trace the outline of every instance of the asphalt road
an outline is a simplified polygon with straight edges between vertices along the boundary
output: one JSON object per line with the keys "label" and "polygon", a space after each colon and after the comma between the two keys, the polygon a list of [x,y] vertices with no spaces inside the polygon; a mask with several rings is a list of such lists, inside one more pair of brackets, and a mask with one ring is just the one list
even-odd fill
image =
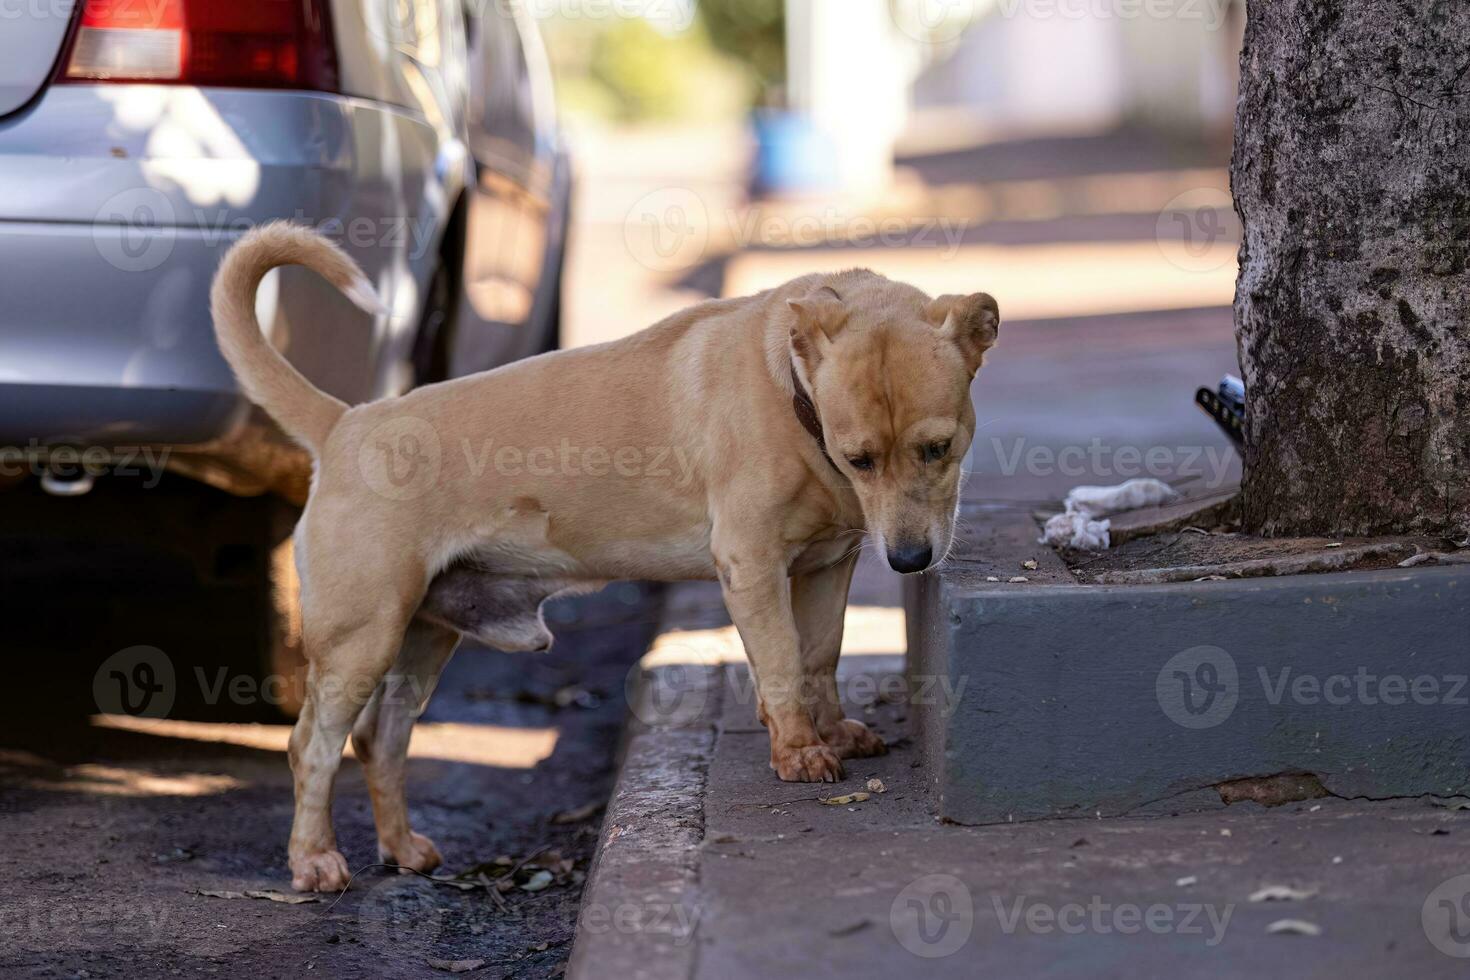
{"label": "asphalt road", "polygon": [[[596,596],[560,603],[551,612],[558,643],[550,654],[513,656],[469,648],[458,653],[423,719],[410,764],[410,807],[418,828],[438,842],[450,873],[479,868],[466,890],[377,867],[369,803],[357,762],[346,760],[337,786],[336,825],[343,851],[360,874],[342,897],[296,904],[251,897],[212,897],[201,892],[290,891],[284,852],[292,806],[283,724],[222,723],[204,718],[99,722],[66,694],[92,688],[88,661],[37,646],[46,635],[65,636],[62,616],[85,617],[85,603],[55,590],[26,595],[9,588],[4,603],[13,625],[29,612],[29,627],[10,632],[14,686],[0,735],[0,824],[4,829],[7,881],[0,893],[0,975],[39,977],[232,976],[273,977],[443,976],[449,965],[482,960],[475,977],[554,977],[564,971],[587,863],[593,852],[625,710],[622,685],[650,638],[660,593],[651,587],[621,583]],[[216,614],[182,593],[171,597],[175,617]],[[194,670],[175,655],[181,685]]]}

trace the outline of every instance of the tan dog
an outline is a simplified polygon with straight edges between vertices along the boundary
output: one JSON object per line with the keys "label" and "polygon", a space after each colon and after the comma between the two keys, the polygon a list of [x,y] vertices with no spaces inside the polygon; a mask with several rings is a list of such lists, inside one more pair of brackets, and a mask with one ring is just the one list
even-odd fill
{"label": "tan dog", "polygon": [[746,649],[771,743],[771,766],[784,781],[835,781],[843,776],[842,758],[881,754],[885,745],[860,722],[843,717],[834,679],[848,590],[862,533],[874,532],[898,572],[920,572],[945,555],[952,540],[963,461],[975,426],[969,384],[998,333],[998,307],[987,294],[935,298],[867,271],[808,277],[754,297],[704,303],[621,341],[547,355],[352,408],[316,389],[265,341],[254,313],[256,288],[270,268],[297,262],[318,272],[370,312],[380,307],[357,267],[330,242],[310,231],[277,223],[247,234],[223,261],[211,294],[217,337],[245,392],[316,457],[314,488],[294,536],[309,673],[307,699],[289,743],[297,806],[288,851],[295,889],[341,890],[350,877],[330,822],[332,785],[349,732],[368,779],[383,860],[426,871],[440,863],[434,844],[409,828],[403,774],[410,729],[462,633],[505,650],[542,649],[551,643],[539,607],[551,595],[616,579],[717,579]]}

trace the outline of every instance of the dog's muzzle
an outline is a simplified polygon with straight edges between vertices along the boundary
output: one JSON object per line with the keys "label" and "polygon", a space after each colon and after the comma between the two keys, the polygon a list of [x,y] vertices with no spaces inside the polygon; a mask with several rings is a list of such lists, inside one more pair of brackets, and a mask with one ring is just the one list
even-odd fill
{"label": "dog's muzzle", "polygon": [[926,543],[922,545],[905,547],[893,547],[888,550],[887,556],[889,564],[895,571],[905,574],[910,574],[924,571],[932,564],[933,552],[932,547]]}

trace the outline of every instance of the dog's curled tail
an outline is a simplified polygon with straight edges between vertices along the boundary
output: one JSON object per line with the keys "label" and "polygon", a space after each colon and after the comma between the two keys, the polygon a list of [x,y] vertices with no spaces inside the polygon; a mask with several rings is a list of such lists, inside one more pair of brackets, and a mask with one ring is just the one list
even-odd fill
{"label": "dog's curled tail", "polygon": [[355,305],[370,313],[381,313],[384,307],[358,265],[330,241],[312,229],[276,221],[248,232],[229,251],[215,275],[211,295],[211,306],[217,343],[248,398],[265,409],[285,432],[317,454],[348,405],[315,387],[264,338],[255,311],[257,290],[266,273],[282,265],[300,264],[314,271],[341,290]]}

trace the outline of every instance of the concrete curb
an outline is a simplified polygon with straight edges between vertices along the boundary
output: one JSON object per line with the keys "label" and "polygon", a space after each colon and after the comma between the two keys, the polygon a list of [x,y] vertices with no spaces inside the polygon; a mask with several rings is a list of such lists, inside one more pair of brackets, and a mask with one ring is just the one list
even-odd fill
{"label": "concrete curb", "polygon": [[[940,680],[951,695],[915,705],[940,817],[970,825],[1038,819],[1174,812],[1224,807],[1232,794],[1275,793],[1284,779],[1318,795],[1363,799],[1461,796],[1470,791],[1470,682],[1470,603],[1470,570],[1463,566],[1371,570],[1147,585],[1079,585],[1051,574],[1045,559],[1023,576],[987,575],[963,558],[910,588],[910,676]],[[1017,537],[1007,517],[981,524],[993,547],[980,552],[994,562]],[[1026,552],[1017,550],[997,563],[1015,568]]]}
{"label": "concrete curb", "polygon": [[704,837],[704,794],[723,702],[724,672],[719,666],[676,665],[638,672],[629,682],[630,723],[616,789],[608,806],[597,851],[584,892],[567,976],[573,980],[600,980],[609,976],[637,980],[685,980],[694,973],[700,906],[698,900],[699,849]]}

